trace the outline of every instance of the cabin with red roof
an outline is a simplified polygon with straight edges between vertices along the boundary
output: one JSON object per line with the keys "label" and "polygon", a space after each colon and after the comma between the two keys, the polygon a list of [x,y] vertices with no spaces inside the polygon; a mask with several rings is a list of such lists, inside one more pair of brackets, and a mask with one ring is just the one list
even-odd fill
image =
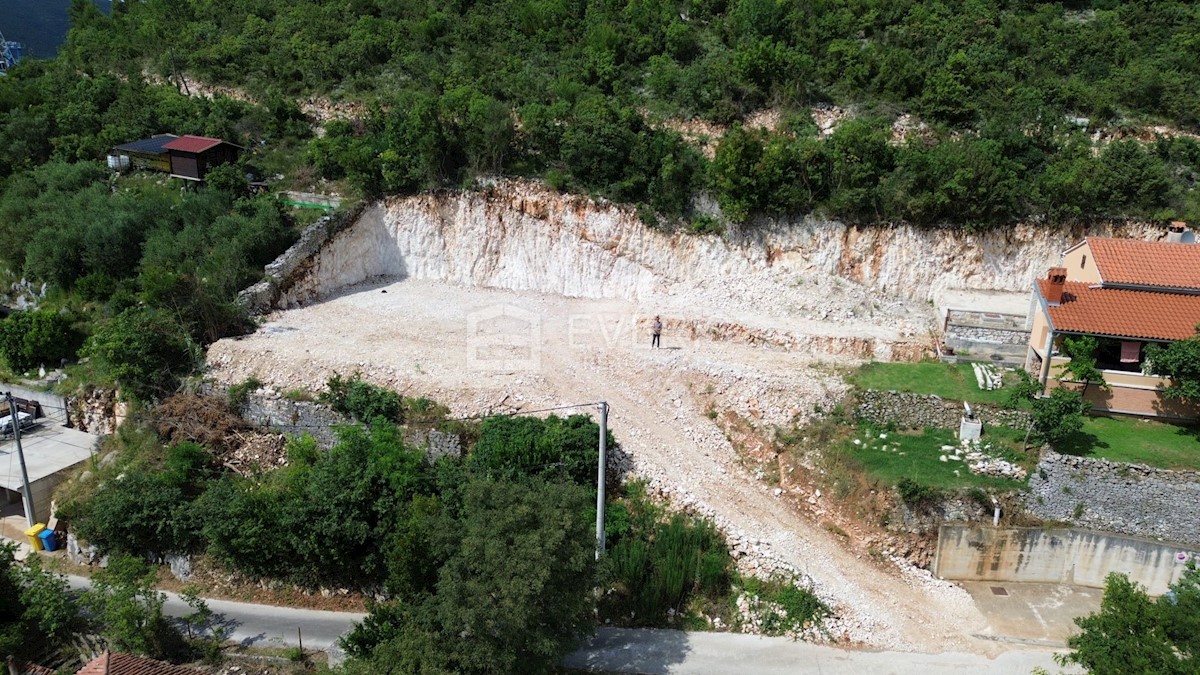
{"label": "cabin with red roof", "polygon": [[[1156,242],[1091,236],[1065,251],[1061,266],[1051,268],[1045,278],[1036,280],[1033,291],[1032,322],[1026,368],[1038,378],[1046,393],[1060,386],[1082,390],[1085,397],[1097,411],[1174,418],[1197,418],[1200,412],[1195,406],[1163,397],[1162,392],[1171,382],[1151,373],[1144,352],[1147,344],[1165,344],[1195,336],[1200,322],[1200,246],[1183,223],[1173,223],[1166,240]],[[1060,352],[1064,337],[1087,335],[1098,339],[1097,367],[1101,369],[1109,388],[1086,387],[1069,379],[1062,367],[1071,360]]]}
{"label": "cabin with red roof", "polygon": [[236,162],[241,147],[223,140],[199,136],[184,135],[165,143],[162,147],[168,154],[170,176],[195,181],[202,181],[209,170],[225,163]]}

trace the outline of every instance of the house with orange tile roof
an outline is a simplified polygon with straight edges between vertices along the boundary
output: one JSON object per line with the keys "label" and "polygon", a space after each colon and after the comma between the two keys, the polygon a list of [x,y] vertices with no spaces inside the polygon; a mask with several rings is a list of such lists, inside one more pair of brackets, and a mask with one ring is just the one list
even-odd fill
{"label": "house with orange tile roof", "polygon": [[156,660],[122,653],[114,653],[105,651],[77,671],[75,675],[205,675],[201,671]]}
{"label": "house with orange tile roof", "polygon": [[[1148,344],[1165,344],[1195,336],[1200,322],[1200,247],[1183,223],[1173,223],[1166,240],[1157,242],[1092,236],[1064,251],[1062,265],[1050,269],[1046,277],[1035,281],[1031,308],[1032,322],[1026,368],[1041,381],[1045,394],[1059,386],[1081,390],[1096,411],[1173,418],[1200,418],[1200,411],[1195,406],[1163,397],[1170,380],[1150,374],[1144,350]],[[1098,340],[1097,367],[1101,369],[1109,387],[1103,388],[1072,381],[1062,368],[1070,359],[1060,351],[1064,337],[1093,336]]]}

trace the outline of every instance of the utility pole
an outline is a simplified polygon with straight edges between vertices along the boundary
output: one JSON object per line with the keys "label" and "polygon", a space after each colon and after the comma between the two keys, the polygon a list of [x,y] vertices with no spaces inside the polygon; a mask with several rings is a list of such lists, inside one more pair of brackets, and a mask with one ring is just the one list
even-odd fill
{"label": "utility pole", "polygon": [[19,415],[11,392],[6,392],[5,396],[9,407],[13,432],[19,460],[23,483],[23,500],[28,526],[32,528],[35,523],[34,509],[30,485],[25,460],[21,444]]}
{"label": "utility pole", "polygon": [[604,530],[605,514],[606,455],[607,420],[608,408],[606,401],[598,403],[599,411],[599,451],[597,505],[596,534],[596,559],[599,560],[605,549],[605,534]]}

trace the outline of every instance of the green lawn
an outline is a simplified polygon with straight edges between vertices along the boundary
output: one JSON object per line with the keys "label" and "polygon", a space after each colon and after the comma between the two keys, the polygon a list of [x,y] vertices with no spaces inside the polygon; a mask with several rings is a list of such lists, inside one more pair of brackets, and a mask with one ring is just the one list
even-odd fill
{"label": "green lawn", "polygon": [[1056,448],[1064,454],[1098,457],[1120,462],[1144,464],[1161,468],[1200,470],[1200,427],[1170,424],[1151,420],[1128,417],[1106,417],[1094,416],[1086,419],[1082,430]]}
{"label": "green lawn", "polygon": [[861,389],[888,390],[938,395],[946,399],[1003,405],[1006,401],[1007,393],[1004,389],[988,391],[979,389],[970,364],[949,364],[938,362],[917,363],[867,363],[850,376],[850,382]]}
{"label": "green lawn", "polygon": [[[1024,481],[977,475],[970,472],[963,461],[940,461],[940,455],[948,454],[941,446],[958,446],[958,441],[953,430],[929,428],[922,431],[886,431],[864,424],[853,438],[845,444],[844,449],[871,477],[887,485],[894,485],[904,477],[928,487],[951,490],[971,487],[1005,489],[1021,489]],[[995,455],[1032,469],[1032,458],[1016,450],[1022,440],[1023,432],[1000,427],[990,427],[982,440],[996,448]]]}

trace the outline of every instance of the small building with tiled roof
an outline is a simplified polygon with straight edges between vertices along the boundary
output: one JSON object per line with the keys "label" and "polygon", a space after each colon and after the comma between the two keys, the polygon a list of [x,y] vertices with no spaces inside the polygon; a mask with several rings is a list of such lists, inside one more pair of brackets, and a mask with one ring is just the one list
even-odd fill
{"label": "small building with tiled roof", "polygon": [[105,651],[77,671],[75,675],[204,675],[201,671],[152,659],[125,654]]}
{"label": "small building with tiled roof", "polygon": [[225,163],[236,162],[241,147],[219,139],[199,136],[183,135],[162,146],[168,153],[170,161],[170,176],[187,180],[202,181],[209,170]]}
{"label": "small building with tiled roof", "polygon": [[[1064,385],[1082,390],[1095,409],[1109,412],[1194,419],[1200,412],[1193,406],[1163,397],[1162,392],[1171,382],[1150,373],[1143,354],[1146,344],[1165,344],[1195,336],[1200,322],[1200,248],[1183,223],[1173,223],[1166,242],[1090,237],[1065,251],[1062,266],[1051,268],[1047,276],[1034,282],[1032,322],[1026,367],[1040,379],[1045,392]],[[1088,387],[1065,378],[1063,367],[1070,359],[1059,353],[1063,338],[1070,336],[1092,336],[1098,340],[1097,367],[1102,369],[1108,388]]]}
{"label": "small building with tiled roof", "polygon": [[236,162],[243,147],[220,139],[190,135],[178,136],[171,134],[160,134],[152,137],[114,146],[110,152],[108,162],[111,169],[122,171],[130,167],[168,172],[173,177],[191,181],[202,181],[209,170],[226,163]]}

